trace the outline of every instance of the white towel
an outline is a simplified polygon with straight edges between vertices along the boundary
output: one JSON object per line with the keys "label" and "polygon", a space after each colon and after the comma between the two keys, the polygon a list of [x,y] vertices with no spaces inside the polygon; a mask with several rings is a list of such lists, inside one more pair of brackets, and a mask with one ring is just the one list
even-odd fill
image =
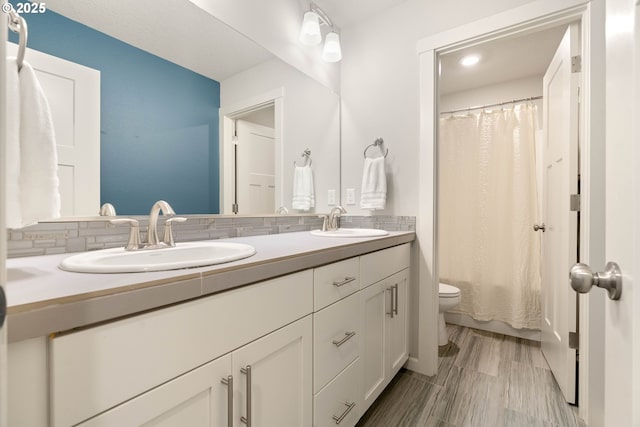
{"label": "white towel", "polygon": [[361,192],[360,207],[363,209],[377,210],[375,209],[384,209],[386,205],[386,196],[387,188],[385,172],[385,157],[378,157],[376,158],[365,158],[363,172]]}
{"label": "white towel", "polygon": [[315,206],[314,186],[312,168],[308,165],[303,166],[294,166],[293,188],[292,208],[305,211],[309,210]]}
{"label": "white towel", "polygon": [[26,61],[18,74],[15,58],[8,58],[8,85],[9,99],[7,159],[7,210],[6,227],[17,228],[33,224],[38,221],[60,217],[59,181],[57,174],[57,159],[55,139],[50,109],[43,91],[31,66]]}

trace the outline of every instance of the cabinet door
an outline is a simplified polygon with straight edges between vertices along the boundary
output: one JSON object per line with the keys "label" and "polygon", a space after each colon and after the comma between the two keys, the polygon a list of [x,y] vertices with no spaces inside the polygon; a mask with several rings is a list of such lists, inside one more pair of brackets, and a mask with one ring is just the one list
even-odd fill
{"label": "cabinet door", "polygon": [[387,311],[390,306],[391,287],[387,281],[381,281],[361,291],[362,304],[364,305],[364,330],[363,349],[361,355],[363,362],[364,390],[364,411],[368,408],[383,390],[386,385],[385,377],[386,355],[386,341],[385,320],[387,316]]}
{"label": "cabinet door", "polygon": [[81,427],[116,426],[176,427],[218,427],[229,426],[228,419],[228,386],[222,383],[222,379],[227,377],[231,372],[231,355],[225,355],[194,370],[147,392],[137,397],[80,424]]}
{"label": "cabinet door", "polygon": [[308,316],[234,351],[232,355],[234,378],[238,379],[234,382],[235,426],[241,426],[247,424],[244,420],[249,416],[253,426],[303,427],[312,425],[312,316]]}
{"label": "cabinet door", "polygon": [[408,269],[406,269],[390,277],[386,283],[392,287],[391,304],[391,311],[393,311],[393,316],[389,315],[386,317],[387,353],[389,379],[395,375],[406,361],[408,357],[408,305],[407,301],[408,287]]}

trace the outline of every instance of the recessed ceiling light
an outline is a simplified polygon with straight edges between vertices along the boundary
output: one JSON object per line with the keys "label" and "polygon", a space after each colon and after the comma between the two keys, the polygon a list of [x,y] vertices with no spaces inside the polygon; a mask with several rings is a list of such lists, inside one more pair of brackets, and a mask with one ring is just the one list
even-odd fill
{"label": "recessed ceiling light", "polygon": [[460,64],[466,67],[469,67],[477,64],[480,60],[480,56],[478,55],[467,55],[460,60]]}

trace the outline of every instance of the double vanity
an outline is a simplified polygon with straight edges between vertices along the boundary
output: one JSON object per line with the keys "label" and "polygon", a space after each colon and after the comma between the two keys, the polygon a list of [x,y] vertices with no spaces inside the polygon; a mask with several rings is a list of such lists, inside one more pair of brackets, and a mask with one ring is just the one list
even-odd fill
{"label": "double vanity", "polygon": [[[231,262],[179,270],[100,274],[70,272],[57,268],[70,254],[8,260],[10,397],[10,425],[95,426],[150,425],[229,426],[353,426],[408,359],[408,306],[410,246],[415,237],[414,232],[389,232],[386,236],[335,238],[303,232],[209,241],[255,248],[255,254]],[[197,248],[207,242],[192,242]]]}

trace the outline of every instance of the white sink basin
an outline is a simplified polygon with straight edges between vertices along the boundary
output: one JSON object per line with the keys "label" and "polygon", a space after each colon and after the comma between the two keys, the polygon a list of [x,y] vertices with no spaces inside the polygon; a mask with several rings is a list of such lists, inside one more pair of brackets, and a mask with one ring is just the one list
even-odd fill
{"label": "white sink basin", "polygon": [[369,237],[384,236],[389,234],[389,232],[384,230],[378,229],[352,228],[339,228],[339,229],[330,231],[314,230],[310,231],[311,234],[316,236],[331,237]]}
{"label": "white sink basin", "polygon": [[86,252],[65,258],[60,265],[61,269],[69,271],[91,273],[115,273],[138,272],[160,271],[203,266],[229,262],[252,256],[256,253],[255,248],[246,244],[226,242],[209,241],[205,242],[195,242],[177,243],[175,247],[151,250],[127,251],[122,248],[117,248]]}

